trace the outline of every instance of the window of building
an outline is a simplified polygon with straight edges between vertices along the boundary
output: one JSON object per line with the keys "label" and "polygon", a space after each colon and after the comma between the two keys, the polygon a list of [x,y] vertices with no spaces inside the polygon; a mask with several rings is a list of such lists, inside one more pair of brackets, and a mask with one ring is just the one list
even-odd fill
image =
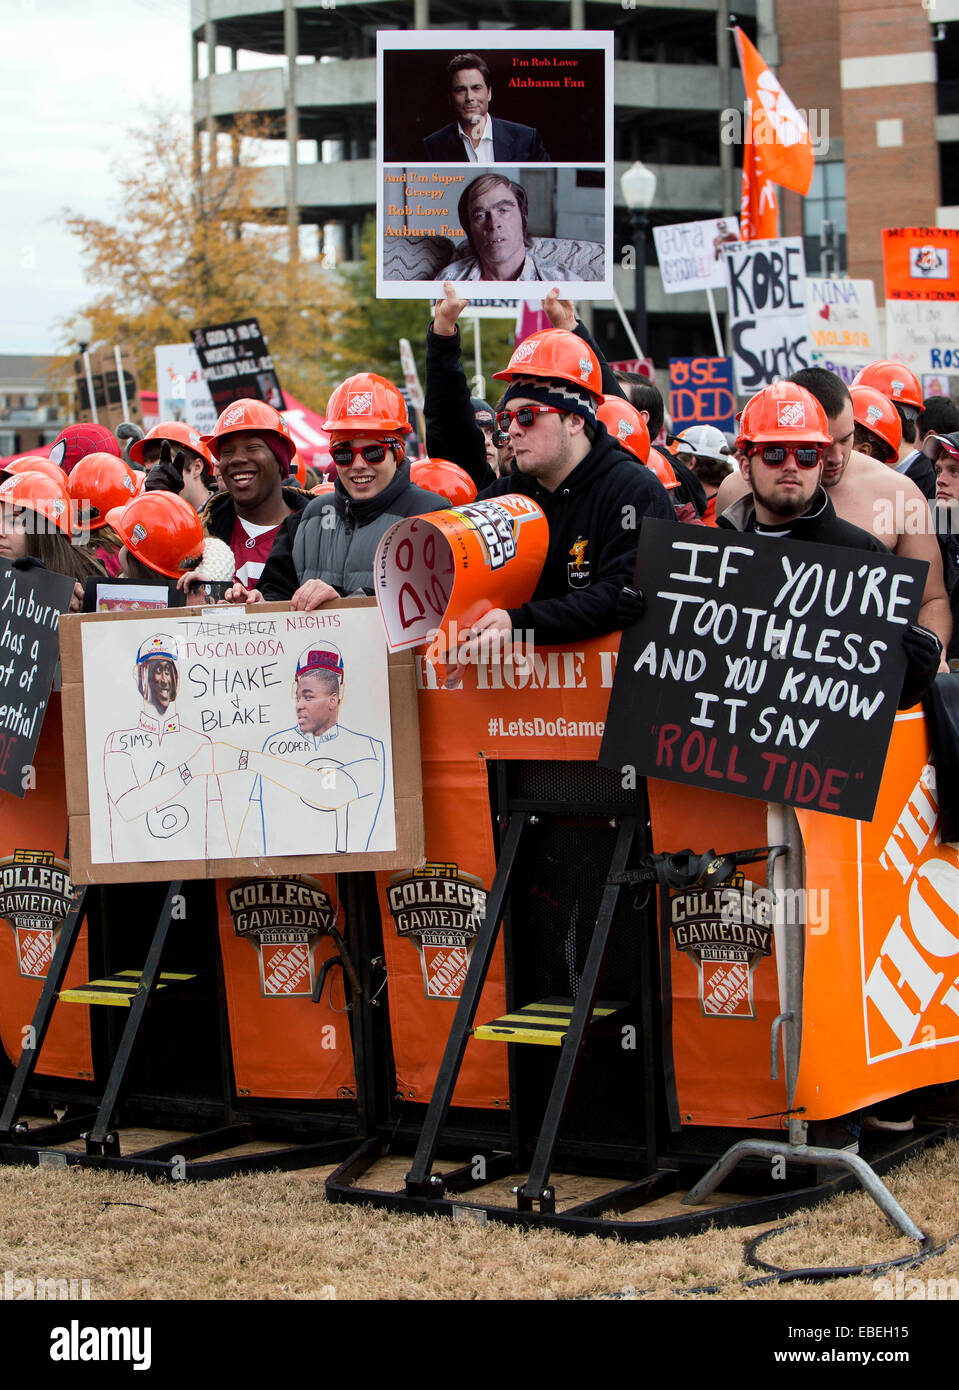
{"label": "window of building", "polygon": [[817,275],[845,272],[846,268],[846,189],[845,166],[843,162],[816,163],[809,192],[803,201],[803,233],[807,272]]}

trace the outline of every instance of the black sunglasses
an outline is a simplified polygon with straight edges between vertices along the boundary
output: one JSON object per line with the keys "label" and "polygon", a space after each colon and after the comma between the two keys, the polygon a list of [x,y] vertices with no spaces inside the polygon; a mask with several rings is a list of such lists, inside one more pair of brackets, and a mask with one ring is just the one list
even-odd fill
{"label": "black sunglasses", "polygon": [[759,447],[757,451],[766,465],[773,467],[781,466],[786,460],[788,456],[793,455],[801,468],[808,469],[815,467],[819,464],[823,451],[822,446],[812,445],[764,445]]}
{"label": "black sunglasses", "polygon": [[385,459],[387,450],[383,444],[370,444],[359,447],[355,447],[349,444],[341,443],[331,447],[330,451],[333,462],[339,467],[348,467],[359,453],[367,463],[374,464],[382,463]]}

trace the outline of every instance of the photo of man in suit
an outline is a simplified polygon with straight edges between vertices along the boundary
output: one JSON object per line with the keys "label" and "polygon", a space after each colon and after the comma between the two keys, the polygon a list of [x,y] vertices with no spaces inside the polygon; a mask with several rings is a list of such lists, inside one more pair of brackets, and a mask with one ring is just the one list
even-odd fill
{"label": "photo of man in suit", "polygon": [[465,162],[482,164],[507,163],[548,162],[549,156],[537,129],[490,116],[488,109],[492,94],[489,68],[483,59],[473,52],[455,56],[447,66],[450,101],[457,119],[422,140],[428,158],[443,164]]}

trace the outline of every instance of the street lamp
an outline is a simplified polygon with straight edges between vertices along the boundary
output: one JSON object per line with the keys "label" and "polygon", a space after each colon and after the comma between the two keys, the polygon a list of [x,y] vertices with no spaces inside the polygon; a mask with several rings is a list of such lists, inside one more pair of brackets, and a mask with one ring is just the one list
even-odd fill
{"label": "street lamp", "polygon": [[630,212],[630,224],[631,238],[636,252],[634,303],[634,320],[636,337],[640,346],[640,356],[648,354],[645,282],[646,247],[649,224],[648,212],[654,201],[657,183],[657,174],[637,159],[623,174],[620,181],[624,201]]}

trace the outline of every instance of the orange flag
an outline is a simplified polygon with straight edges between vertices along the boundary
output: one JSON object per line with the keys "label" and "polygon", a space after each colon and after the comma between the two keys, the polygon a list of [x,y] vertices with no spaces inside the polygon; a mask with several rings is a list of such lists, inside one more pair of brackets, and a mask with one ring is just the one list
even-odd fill
{"label": "orange flag", "polygon": [[755,154],[754,168],[761,168],[766,178],[779,185],[804,195],[808,193],[812,178],[814,159],[810,134],[805,120],[766,65],[758,51],[738,26],[734,29],[747,97],[752,109],[746,134],[747,154],[750,140]]}
{"label": "orange flag", "polygon": [[740,234],[743,241],[778,237],[779,233],[779,215],[774,186],[762,169],[756,155],[756,147],[751,143],[747,143],[744,152],[740,221]]}

